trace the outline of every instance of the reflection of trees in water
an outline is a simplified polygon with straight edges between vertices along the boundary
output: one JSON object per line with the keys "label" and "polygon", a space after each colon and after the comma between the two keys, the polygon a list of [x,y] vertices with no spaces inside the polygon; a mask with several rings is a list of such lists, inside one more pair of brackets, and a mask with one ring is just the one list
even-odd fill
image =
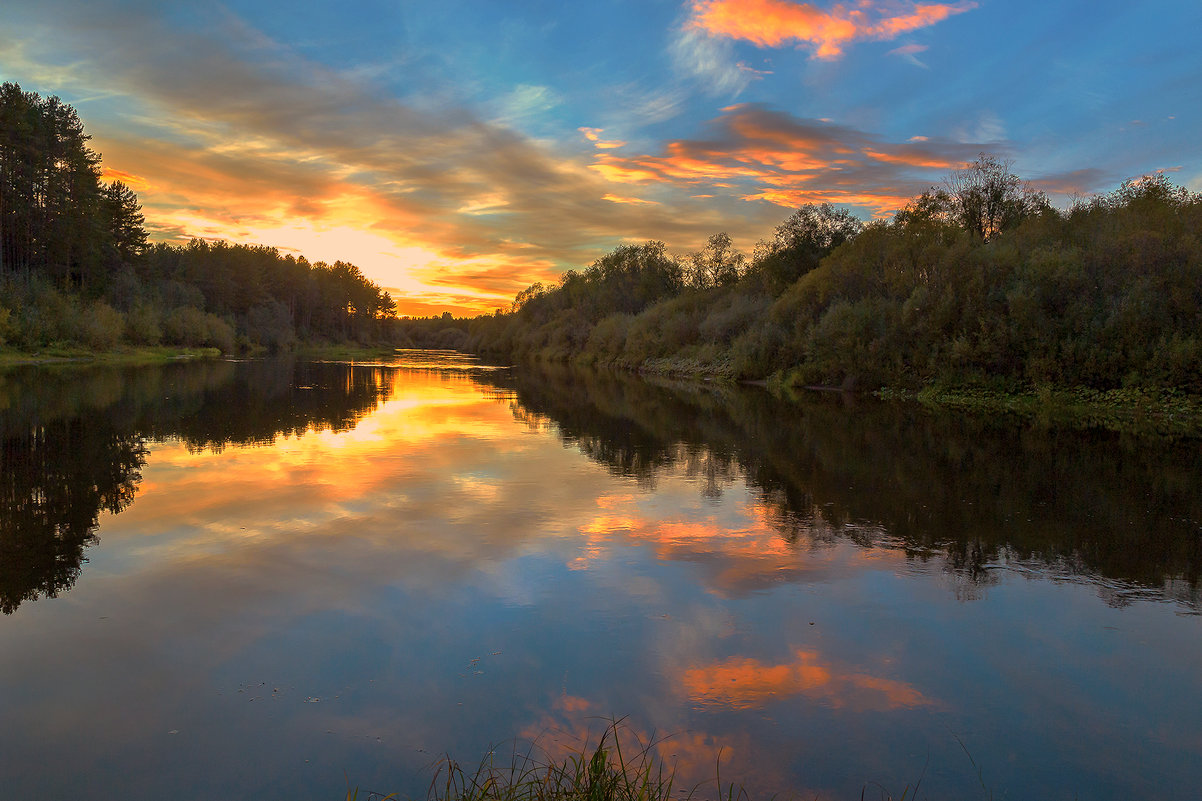
{"label": "reflection of trees in water", "polygon": [[58,420],[6,438],[0,444],[0,611],[10,614],[24,601],[53,596],[71,587],[79,574],[84,547],[93,543],[99,511],[120,512],[132,502],[146,451],[140,436],[118,433],[102,422],[97,426],[75,418]]}
{"label": "reflection of trees in water", "polygon": [[95,542],[100,512],[121,512],[133,501],[150,440],[182,439],[190,448],[219,450],[226,445],[269,443],[282,434],[298,434],[311,429],[347,430],[389,396],[389,374],[383,369],[279,360],[247,363],[208,362],[137,368],[91,367],[21,369],[0,374],[0,612],[11,613],[23,602],[69,590],[79,575],[85,547]]}
{"label": "reflection of trees in water", "polygon": [[773,525],[789,543],[815,545],[835,538],[869,547],[898,547],[916,562],[933,561],[946,571],[958,597],[971,598],[996,581],[998,570],[1037,565],[1041,575],[1095,582],[1108,602],[1122,603],[1151,591],[1195,608],[1200,605],[1199,568],[1202,563],[1202,453],[1197,442],[1160,441],[1107,432],[1060,429],[1012,420],[936,413],[914,406],[824,393],[789,403],[757,389],[647,381],[620,375],[548,369],[515,371],[517,406],[525,416],[550,418],[564,439],[617,474],[635,477],[648,486],[665,470],[713,474],[702,486],[712,495],[739,477],[758,490]]}

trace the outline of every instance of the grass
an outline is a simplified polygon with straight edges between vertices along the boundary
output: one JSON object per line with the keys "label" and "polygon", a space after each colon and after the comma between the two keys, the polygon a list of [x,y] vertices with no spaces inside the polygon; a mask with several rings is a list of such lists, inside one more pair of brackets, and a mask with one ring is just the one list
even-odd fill
{"label": "grass", "polygon": [[[676,774],[656,754],[657,741],[642,743],[619,721],[613,721],[594,744],[585,743],[578,752],[555,760],[533,743],[524,750],[515,749],[507,760],[499,763],[494,750],[473,768],[466,768],[450,756],[436,762],[425,801],[670,801]],[[398,796],[369,793],[364,801],[384,801]],[[746,795],[730,787],[729,801],[744,799]],[[358,801],[360,791],[356,788],[347,792],[347,801]],[[686,798],[695,797],[691,791]]]}
{"label": "grass", "polygon": [[218,349],[209,347],[123,346],[107,351],[97,352],[81,346],[57,344],[36,351],[30,352],[0,347],[0,367],[23,365],[80,362],[115,364],[153,364],[185,359],[216,358],[222,354]]}
{"label": "grass", "polygon": [[[715,762],[715,778],[687,789],[676,787],[676,772],[658,754],[659,739],[644,743],[619,720],[610,722],[594,745],[586,741],[579,751],[557,759],[546,755],[533,742],[523,751],[515,748],[508,760],[498,764],[494,750],[473,768],[466,768],[449,756],[435,763],[425,801],[673,801],[674,790],[678,801],[751,801],[745,787],[721,781],[721,752]],[[897,798],[879,784],[864,785],[860,801],[870,798],[886,801],[913,801],[922,783],[921,777],[911,790],[908,785]],[[397,793],[366,792],[361,801],[388,801],[401,798]],[[346,801],[360,801],[360,790],[347,788]]]}
{"label": "grass", "polygon": [[917,392],[884,389],[875,394],[885,399],[916,401],[927,406],[993,413],[1005,413],[1045,423],[1081,428],[1097,428],[1135,434],[1174,437],[1202,437],[1202,398],[1171,389],[1128,388],[1105,390],[1083,388],[1063,389],[1043,386],[1006,392],[976,387],[947,388],[929,387]]}
{"label": "grass", "polygon": [[[218,358],[223,354],[217,348],[206,347],[133,346],[121,345],[105,351],[95,351],[81,345],[62,343],[56,343],[34,351],[26,351],[0,346],[0,368],[21,365],[79,362],[117,364],[154,364],[183,359]],[[391,345],[372,346],[336,344],[301,344],[292,352],[305,359],[336,361],[375,361],[395,356],[396,347]],[[248,354],[252,356],[265,356],[270,354],[264,349],[258,349]]]}

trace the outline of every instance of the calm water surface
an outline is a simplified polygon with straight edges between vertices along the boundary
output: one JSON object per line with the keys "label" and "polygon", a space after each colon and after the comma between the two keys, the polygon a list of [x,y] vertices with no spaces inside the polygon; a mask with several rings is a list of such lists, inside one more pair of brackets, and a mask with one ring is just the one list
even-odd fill
{"label": "calm water surface", "polygon": [[1111,799],[1196,797],[1202,787],[1202,445],[1073,431],[824,396],[784,403],[757,389],[662,383],[599,374],[486,368],[450,354],[405,353],[390,365],[223,362],[144,368],[29,368],[0,374],[0,797],[19,799],[337,799],[351,786],[424,796],[433,762],[448,752],[468,763],[532,740],[554,755],[623,716],[630,734],[654,742],[688,785],[711,778],[720,755],[723,780],[811,799],[895,798],[921,778],[920,798]]}

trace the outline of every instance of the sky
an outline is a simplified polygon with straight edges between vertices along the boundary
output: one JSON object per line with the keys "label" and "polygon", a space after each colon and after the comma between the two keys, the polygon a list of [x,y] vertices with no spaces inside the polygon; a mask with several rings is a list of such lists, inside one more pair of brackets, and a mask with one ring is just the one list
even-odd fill
{"label": "sky", "polygon": [[0,7],[0,78],[76,107],[109,180],[123,180],[138,193],[153,241],[185,242],[194,237],[267,245],[317,261],[349,260],[396,297],[401,315],[490,313],[529,285],[587,265],[621,244],[658,240],[680,255],[701,249],[710,235],[724,231],[747,254],[800,204],[830,202],[867,219],[887,216],[983,153],[1008,161],[1015,172],[1062,206],[1157,170],[1195,191],[1202,190],[1202,3],[1192,0],[967,0],[947,3],[898,0],[593,0],[586,2],[443,0],[157,2],[153,0],[6,0]]}

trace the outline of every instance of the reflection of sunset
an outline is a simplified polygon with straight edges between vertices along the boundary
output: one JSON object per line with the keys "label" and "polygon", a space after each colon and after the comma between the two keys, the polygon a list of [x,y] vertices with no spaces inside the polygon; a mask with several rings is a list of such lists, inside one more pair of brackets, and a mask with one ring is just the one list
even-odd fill
{"label": "reflection of sunset", "polygon": [[271,446],[227,449],[218,455],[173,441],[153,445],[136,505],[120,519],[151,534],[208,519],[191,538],[213,542],[228,535],[236,539],[263,535],[266,531],[331,524],[352,507],[379,502],[371,499],[402,479],[435,478],[466,510],[511,500],[500,495],[497,482],[508,480],[503,474],[494,481],[477,474],[459,474],[449,465],[478,449],[485,464],[532,443],[512,438],[513,420],[507,409],[482,395],[468,378],[417,372],[379,370],[377,380],[390,382],[389,397],[378,410],[348,430],[312,429],[300,435],[280,435]]}
{"label": "reflection of sunset", "polygon": [[754,658],[734,657],[723,662],[686,670],[681,679],[681,687],[693,702],[739,709],[760,708],[795,695],[803,695],[836,707],[848,705],[860,708],[879,708],[888,709],[914,707],[933,703],[914,687],[903,682],[837,669],[830,664],[823,664],[817,652],[798,649],[795,653],[795,662],[776,665],[766,664]]}
{"label": "reflection of sunset", "polygon": [[[719,760],[726,766],[745,762],[751,751],[746,734],[741,732],[720,735],[678,727],[668,730],[648,728],[645,722],[626,718],[618,720],[607,718],[596,703],[585,698],[565,695],[556,699],[539,720],[523,729],[519,735],[520,739],[535,744],[542,757],[550,761],[560,761],[586,754],[597,747],[603,735],[607,738],[610,766],[616,768],[623,762],[628,766],[638,766],[648,759],[660,761],[674,776],[674,783],[687,789],[712,780]],[[613,747],[616,734],[621,754]]]}
{"label": "reflection of sunset", "polygon": [[[894,569],[905,562],[905,554],[889,548],[859,549],[827,548],[821,543],[830,542],[844,527],[827,522],[816,509],[808,520],[783,520],[775,506],[749,497],[736,505],[737,516],[719,519],[709,512],[686,519],[663,519],[640,507],[639,496],[607,495],[597,499],[598,512],[579,528],[584,538],[570,566],[577,570],[587,569],[591,563],[604,563],[614,546],[648,546],[659,561],[691,562],[702,566],[707,574],[706,583],[711,592],[726,596],[808,577],[817,580],[833,572],[849,569],[849,565],[879,564],[882,569]],[[686,491],[696,493],[694,486],[685,484]]]}

